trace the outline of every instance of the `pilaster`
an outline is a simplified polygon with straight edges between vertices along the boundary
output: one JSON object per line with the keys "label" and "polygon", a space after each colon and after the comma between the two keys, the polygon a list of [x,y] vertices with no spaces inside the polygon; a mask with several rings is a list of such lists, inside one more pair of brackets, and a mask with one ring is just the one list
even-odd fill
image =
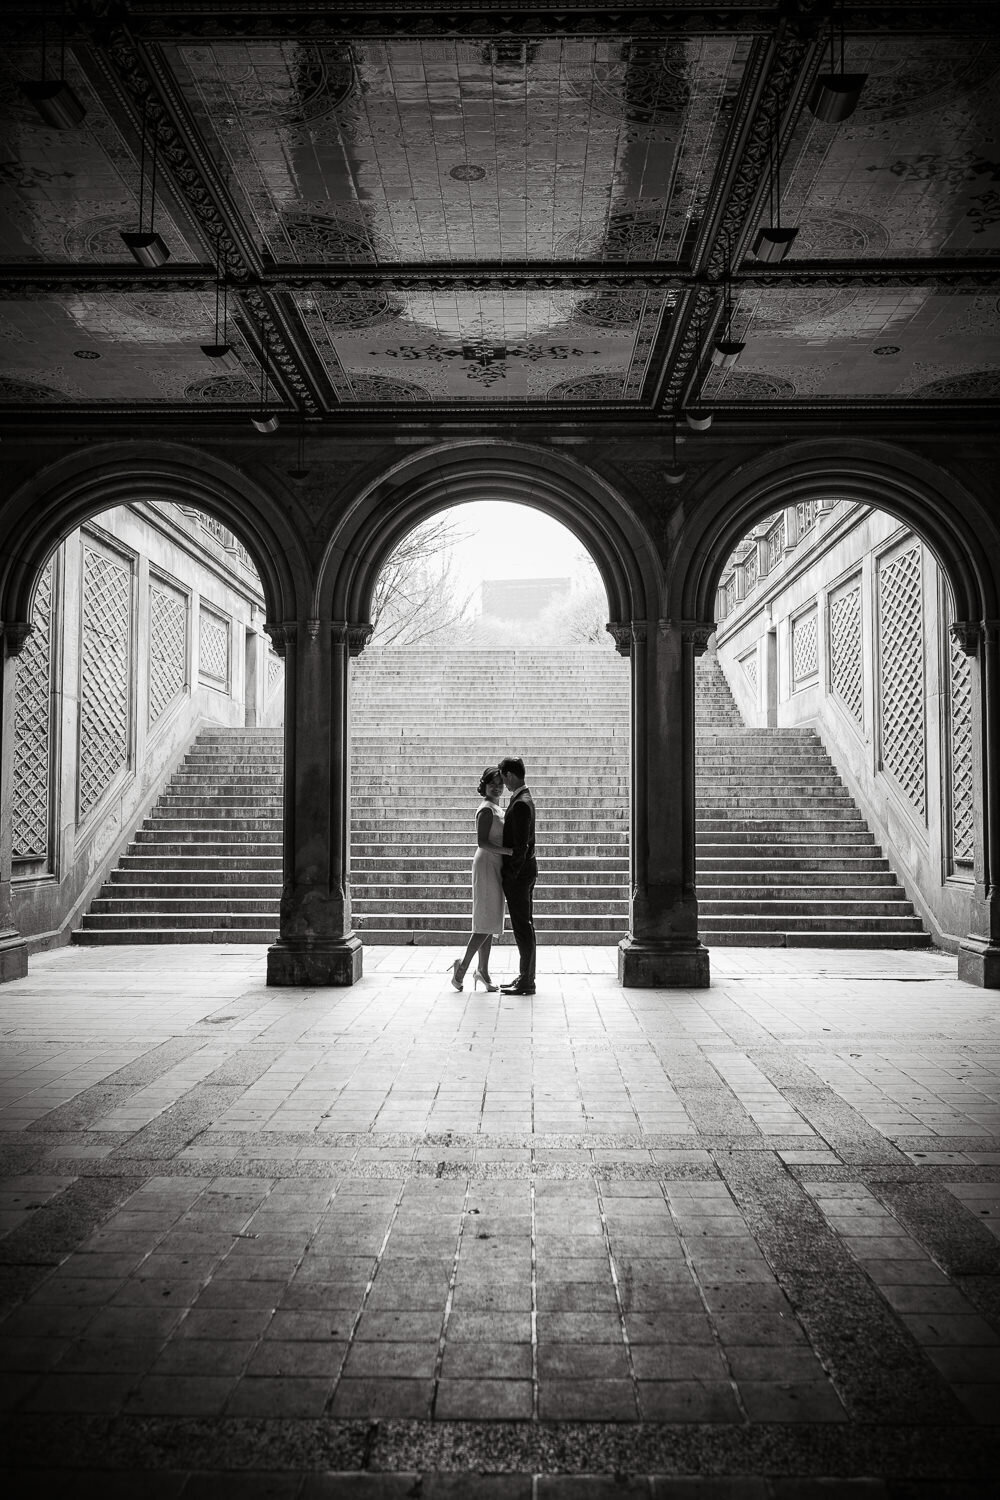
{"label": "pilaster", "polygon": [[285,659],[285,780],[283,877],[279,940],[268,950],[268,984],[284,986],[341,986],[354,984],[362,975],[362,944],[351,928],[349,881],[348,693],[350,638],[348,624],[312,619],[268,628],[277,650]]}
{"label": "pilaster", "polygon": [[633,763],[632,774],[632,915],[630,935],[619,944],[619,979],[624,986],[650,988],[704,988],[710,985],[709,952],[699,940],[696,885],[695,736],[694,659],[705,650],[714,625],[661,619],[652,626],[638,621],[633,627],[632,670]]}
{"label": "pilaster", "polygon": [[951,626],[954,638],[975,663],[979,691],[973,694],[973,742],[974,888],[970,906],[969,932],[958,947],[958,978],[984,988],[1000,988],[1000,621],[964,622]]}
{"label": "pilaster", "polygon": [[23,621],[3,624],[0,654],[0,697],[0,846],[0,982],[24,977],[28,970],[28,949],[25,941],[14,925],[12,891],[12,825],[14,798],[14,717],[17,668],[16,661],[32,627]]}

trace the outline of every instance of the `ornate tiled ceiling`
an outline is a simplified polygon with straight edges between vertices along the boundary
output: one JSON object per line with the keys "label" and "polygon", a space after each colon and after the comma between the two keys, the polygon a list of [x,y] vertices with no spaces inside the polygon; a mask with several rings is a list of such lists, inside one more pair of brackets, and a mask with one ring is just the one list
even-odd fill
{"label": "ornate tiled ceiling", "polygon": [[[216,0],[77,0],[48,31],[47,73],[62,72],[86,113],[71,129],[44,124],[20,84],[43,75],[38,12],[15,0],[0,66],[0,177],[6,214],[0,229],[0,412],[140,410],[167,418],[238,416],[258,407],[263,359],[267,408],[321,420],[398,413],[659,416],[697,405],[723,413],[768,406],[907,410],[991,402],[1000,396],[1000,20],[985,4],[844,6],[846,68],[869,75],[857,112],[838,125],[822,123],[807,108],[813,77],[829,65],[826,0],[749,1],[721,11],[681,0],[669,7],[479,9],[439,12],[418,0],[306,10],[287,2],[245,15]],[[769,223],[769,145],[776,127],[781,141],[781,216],[800,231],[787,260],[763,264],[750,252],[758,226]],[[149,213],[152,142],[159,166],[154,225],[171,254],[161,267],[138,267],[118,231],[137,228],[140,194]],[[734,334],[747,345],[736,367],[724,374],[710,364],[731,264]],[[215,341],[216,265],[223,267],[233,357],[222,371],[199,348]]]}

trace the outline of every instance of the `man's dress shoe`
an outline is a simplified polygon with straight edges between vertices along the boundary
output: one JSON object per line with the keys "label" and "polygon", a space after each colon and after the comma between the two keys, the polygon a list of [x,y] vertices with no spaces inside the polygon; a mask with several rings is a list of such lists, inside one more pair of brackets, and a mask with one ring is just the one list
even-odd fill
{"label": "man's dress shoe", "polygon": [[535,995],[535,986],[519,979],[508,985],[501,986],[501,992],[505,994],[516,995]]}

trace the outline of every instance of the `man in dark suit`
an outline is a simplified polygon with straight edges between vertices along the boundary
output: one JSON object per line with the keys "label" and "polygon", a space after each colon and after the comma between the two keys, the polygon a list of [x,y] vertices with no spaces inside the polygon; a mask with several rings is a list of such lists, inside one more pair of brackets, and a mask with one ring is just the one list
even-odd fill
{"label": "man in dark suit", "polygon": [[521,758],[507,757],[500,761],[499,769],[510,798],[504,819],[503,844],[511,853],[502,862],[502,881],[512,928],[519,953],[519,977],[514,983],[500,987],[504,994],[529,995],[535,994],[535,960],[536,944],[533,920],[533,892],[537,876],[535,853],[535,808],[531,794],[524,781],[525,768]]}

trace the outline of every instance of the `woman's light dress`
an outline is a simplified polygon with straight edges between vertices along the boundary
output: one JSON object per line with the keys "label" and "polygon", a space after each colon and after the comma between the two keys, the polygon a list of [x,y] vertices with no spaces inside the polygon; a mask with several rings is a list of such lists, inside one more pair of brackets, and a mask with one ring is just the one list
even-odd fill
{"label": "woman's light dress", "polygon": [[489,834],[489,847],[477,847],[472,866],[472,891],[473,897],[472,930],[477,933],[487,933],[498,937],[504,930],[504,899],[502,883],[503,812],[485,798],[477,810],[476,819],[485,808],[493,814]]}

